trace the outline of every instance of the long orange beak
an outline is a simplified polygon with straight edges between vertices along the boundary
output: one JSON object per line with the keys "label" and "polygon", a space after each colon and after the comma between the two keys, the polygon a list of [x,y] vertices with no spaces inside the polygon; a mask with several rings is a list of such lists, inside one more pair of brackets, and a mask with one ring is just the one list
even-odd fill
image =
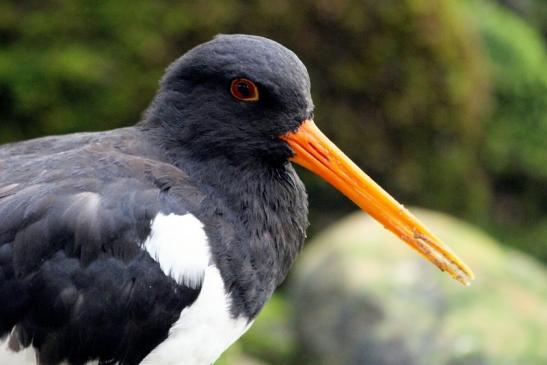
{"label": "long orange beak", "polygon": [[455,279],[468,286],[474,275],[470,268],[465,264],[437,237],[431,232],[415,217],[377,184],[358,167],[333,143],[319,130],[312,120],[306,120],[296,132],[289,133],[282,137],[290,146],[295,154],[291,160],[315,173],[331,184],[379,222],[443,271],[447,272]]}

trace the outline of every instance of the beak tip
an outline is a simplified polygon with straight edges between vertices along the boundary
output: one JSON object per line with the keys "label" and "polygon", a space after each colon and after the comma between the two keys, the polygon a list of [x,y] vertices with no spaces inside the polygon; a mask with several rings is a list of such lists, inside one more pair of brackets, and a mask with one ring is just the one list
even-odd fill
{"label": "beak tip", "polygon": [[459,273],[452,275],[454,279],[455,279],[462,284],[468,288],[475,279],[475,275],[474,274],[468,267],[464,266],[463,268],[462,266],[462,271]]}

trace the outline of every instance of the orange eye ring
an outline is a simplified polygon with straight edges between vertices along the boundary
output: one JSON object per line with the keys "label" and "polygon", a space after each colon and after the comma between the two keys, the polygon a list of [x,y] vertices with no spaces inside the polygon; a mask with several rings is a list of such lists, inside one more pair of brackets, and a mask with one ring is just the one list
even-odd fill
{"label": "orange eye ring", "polygon": [[242,101],[253,102],[259,100],[259,94],[257,86],[251,80],[243,78],[235,79],[231,82],[230,92],[237,99]]}

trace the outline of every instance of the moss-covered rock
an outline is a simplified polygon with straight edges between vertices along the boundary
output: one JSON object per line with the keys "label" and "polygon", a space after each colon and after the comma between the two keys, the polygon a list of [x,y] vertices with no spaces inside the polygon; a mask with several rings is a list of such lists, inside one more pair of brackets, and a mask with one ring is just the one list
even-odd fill
{"label": "moss-covered rock", "polygon": [[418,209],[417,215],[456,250],[475,271],[477,278],[470,287],[463,287],[435,268],[362,213],[352,215],[316,238],[301,258],[292,281],[291,300],[295,307],[294,318],[300,344],[302,362],[317,364],[426,365],[483,365],[546,364],[547,358],[547,270],[534,260],[512,251],[505,251],[490,237],[469,225],[445,215]]}

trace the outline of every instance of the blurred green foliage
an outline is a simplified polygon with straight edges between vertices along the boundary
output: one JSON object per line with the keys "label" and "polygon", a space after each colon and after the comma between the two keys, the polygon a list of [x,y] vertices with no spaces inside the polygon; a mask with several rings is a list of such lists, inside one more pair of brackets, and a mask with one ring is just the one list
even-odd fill
{"label": "blurred green foliage", "polygon": [[[488,54],[490,72],[493,78],[495,105],[485,122],[485,138],[482,151],[483,165],[491,181],[492,197],[489,212],[499,234],[536,256],[547,262],[547,79],[547,47],[540,33],[512,14],[489,3],[476,1],[470,6],[476,18],[476,23],[483,37],[485,48]],[[547,27],[547,12],[543,23]]]}
{"label": "blurred green foliage", "polygon": [[238,341],[236,345],[228,350],[215,365],[234,364],[241,364],[240,358],[243,354],[250,357],[254,357],[271,364],[297,364],[298,342],[294,329],[292,308],[286,298],[276,293],[261,311],[260,315],[246,334]]}
{"label": "blurred green foliage", "polygon": [[[352,158],[400,200],[450,212],[479,223],[547,262],[547,116],[547,82],[545,41],[546,25],[544,1],[428,0],[266,1],[135,1],[59,0],[25,1],[8,0],[0,2],[0,142],[85,130],[99,130],[134,124],[153,95],[165,66],[188,49],[218,33],[251,33],[270,37],[293,49],[307,65],[312,78],[317,122]],[[321,181],[303,172],[310,193],[313,223],[316,228],[354,207]]]}
{"label": "blurred green foliage", "polygon": [[543,37],[547,39],[547,1],[541,0],[483,0],[486,1],[494,1],[510,10],[523,18],[542,33]]}

